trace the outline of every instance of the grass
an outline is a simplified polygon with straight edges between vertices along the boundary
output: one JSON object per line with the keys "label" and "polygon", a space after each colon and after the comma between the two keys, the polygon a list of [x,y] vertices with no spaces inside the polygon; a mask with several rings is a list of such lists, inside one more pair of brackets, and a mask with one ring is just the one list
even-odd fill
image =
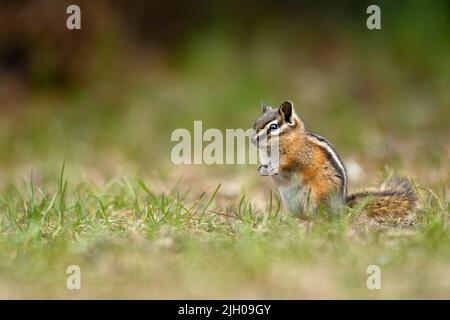
{"label": "grass", "polygon": [[[52,184],[55,190],[34,184],[33,177],[26,179],[21,187],[11,185],[1,193],[0,208],[5,213],[1,220],[0,257],[1,298],[272,298],[444,298],[450,295],[450,279],[446,271],[450,263],[449,204],[430,190],[421,190],[421,208],[418,212],[415,225],[406,227],[378,224],[363,219],[360,212],[347,210],[337,213],[326,213],[304,220],[283,214],[279,209],[278,199],[268,200],[263,210],[255,209],[253,201],[242,196],[239,201],[224,208],[219,206],[220,185],[196,197],[182,191],[177,186],[163,193],[155,193],[144,180],[129,181],[125,179],[112,180],[100,187],[86,181],[76,184],[65,178],[63,165],[58,178]],[[68,265],[79,265],[82,273],[82,290],[68,290],[65,285]],[[382,290],[368,290],[366,286],[367,267],[374,264],[380,266],[382,273]]]}

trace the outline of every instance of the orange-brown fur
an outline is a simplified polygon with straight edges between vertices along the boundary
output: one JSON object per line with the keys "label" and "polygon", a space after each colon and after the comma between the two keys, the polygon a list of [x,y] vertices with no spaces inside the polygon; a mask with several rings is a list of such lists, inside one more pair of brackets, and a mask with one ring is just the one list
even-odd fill
{"label": "orange-brown fur", "polygon": [[292,172],[299,175],[305,187],[309,189],[311,193],[311,199],[315,202],[322,202],[326,201],[330,194],[337,192],[339,182],[332,178],[329,173],[323,168],[330,168],[326,165],[327,161],[323,149],[307,140],[300,126],[294,129],[285,136],[280,141],[281,156],[280,157],[280,171],[285,172]]}

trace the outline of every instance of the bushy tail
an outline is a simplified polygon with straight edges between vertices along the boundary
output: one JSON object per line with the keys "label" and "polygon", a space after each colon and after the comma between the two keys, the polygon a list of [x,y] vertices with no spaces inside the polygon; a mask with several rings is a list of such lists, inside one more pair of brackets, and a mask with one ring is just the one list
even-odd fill
{"label": "bushy tail", "polygon": [[352,194],[346,197],[346,204],[351,208],[360,207],[370,216],[381,218],[388,218],[386,217],[399,218],[405,216],[413,211],[417,204],[417,196],[410,181],[404,178],[394,177],[387,181],[377,190],[369,190]]}

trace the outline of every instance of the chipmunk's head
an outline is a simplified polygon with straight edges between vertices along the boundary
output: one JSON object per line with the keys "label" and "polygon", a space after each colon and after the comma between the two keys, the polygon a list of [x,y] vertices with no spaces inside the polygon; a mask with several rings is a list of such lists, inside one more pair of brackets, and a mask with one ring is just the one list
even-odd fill
{"label": "chipmunk's head", "polygon": [[289,101],[286,101],[281,104],[279,108],[273,108],[263,103],[262,104],[262,114],[255,122],[253,128],[255,131],[255,135],[251,138],[254,144],[263,142],[270,143],[274,139],[287,140],[294,135],[298,135],[304,133],[304,125],[298,116],[295,112],[293,104]]}

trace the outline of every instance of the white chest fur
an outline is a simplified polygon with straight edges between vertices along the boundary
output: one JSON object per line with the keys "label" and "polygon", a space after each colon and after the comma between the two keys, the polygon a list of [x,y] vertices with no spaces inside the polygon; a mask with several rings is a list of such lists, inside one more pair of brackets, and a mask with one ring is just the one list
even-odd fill
{"label": "white chest fur", "polygon": [[291,213],[297,215],[302,215],[305,211],[309,209],[310,205],[310,189],[302,183],[301,177],[297,175],[294,177],[282,174],[274,176],[272,176],[277,185],[282,201],[283,206]]}

